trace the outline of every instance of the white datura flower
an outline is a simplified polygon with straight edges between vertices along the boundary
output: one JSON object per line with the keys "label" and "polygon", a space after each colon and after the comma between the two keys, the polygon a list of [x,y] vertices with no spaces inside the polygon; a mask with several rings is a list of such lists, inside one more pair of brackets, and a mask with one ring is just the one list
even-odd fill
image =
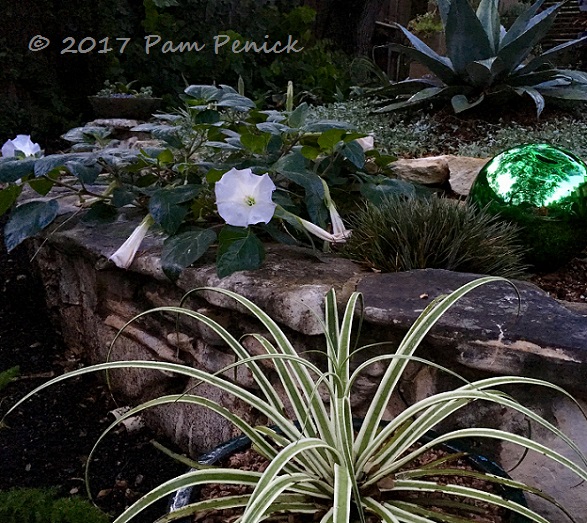
{"label": "white datura flower", "polygon": [[364,152],[366,152],[374,149],[374,137],[372,136],[365,136],[367,137],[358,138],[355,140],[362,148]]}
{"label": "white datura flower", "polygon": [[129,237],[117,251],[109,257],[109,260],[113,261],[118,267],[127,269],[131,265],[140,246],[150,227],[155,222],[150,214],[147,215],[131,234]]}
{"label": "white datura flower", "polygon": [[329,232],[313,223],[294,215],[297,221],[310,233],[327,242],[334,244],[339,244],[346,243],[347,239],[351,237],[352,231],[345,228],[343,221],[338,212],[334,203],[331,198],[328,186],[323,179],[322,182],[324,189],[324,200],[329,211],[332,228],[332,232]]}
{"label": "white datura flower", "polygon": [[1,148],[2,157],[15,157],[17,152],[23,153],[25,157],[34,156],[41,152],[41,147],[37,144],[31,141],[30,135],[17,135],[17,137],[12,140],[7,140]]}
{"label": "white datura flower", "polygon": [[215,184],[216,203],[219,215],[223,218],[228,225],[243,227],[258,223],[268,223],[273,217],[276,205],[272,200],[272,194],[276,187],[268,174],[256,175],[249,169],[240,170],[233,168],[225,173],[221,179]]}

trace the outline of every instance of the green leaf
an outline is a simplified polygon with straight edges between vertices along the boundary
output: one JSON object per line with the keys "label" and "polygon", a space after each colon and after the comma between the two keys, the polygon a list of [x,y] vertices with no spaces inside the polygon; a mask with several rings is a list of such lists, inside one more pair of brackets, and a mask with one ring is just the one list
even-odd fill
{"label": "green leaf", "polygon": [[545,102],[544,98],[538,90],[528,87],[520,87],[515,89],[516,92],[521,95],[526,94],[533,100],[536,106],[537,112],[537,118],[539,117],[543,110],[545,106]]}
{"label": "green leaf", "polygon": [[313,121],[309,122],[301,127],[301,130],[312,133],[317,132],[321,133],[333,129],[344,129],[346,130],[353,129],[352,125],[348,123],[335,120],[320,120],[318,121]]}
{"label": "green leaf", "polygon": [[444,83],[450,85],[459,81],[459,77],[455,73],[451,60],[438,54],[420,39],[409,31],[401,26],[398,27],[408,39],[412,47],[407,47],[400,44],[390,44],[389,48],[404,54],[424,65]]}
{"label": "green leaf", "polygon": [[216,240],[216,234],[210,229],[200,229],[187,231],[167,238],[163,245],[161,260],[164,273],[173,281],[177,279],[183,269],[189,266],[200,258]]}
{"label": "green leaf", "polygon": [[237,93],[227,93],[223,94],[220,100],[217,104],[220,107],[226,107],[241,111],[247,111],[251,109],[255,108],[255,103],[250,99]]}
{"label": "green leaf", "polygon": [[118,215],[116,208],[102,201],[98,201],[92,205],[88,211],[84,214],[81,221],[85,223],[94,224],[106,224],[114,222],[114,221]]}
{"label": "green leaf", "polygon": [[9,252],[29,237],[33,236],[49,225],[56,218],[59,207],[57,200],[50,200],[48,201],[31,201],[18,206],[12,213],[8,222],[5,227],[5,243],[6,247]]}
{"label": "green leaf", "polygon": [[54,182],[50,179],[53,175],[49,175],[48,178],[39,178],[28,180],[28,183],[31,188],[40,195],[43,196],[47,195],[50,192],[54,185]]}
{"label": "green leaf", "polygon": [[346,143],[342,148],[340,152],[347,159],[356,167],[359,169],[363,169],[365,162],[365,154],[363,149],[359,143],[355,141],[351,141],[353,142]]}
{"label": "green leaf", "polygon": [[478,105],[483,102],[485,97],[483,93],[474,101],[470,103],[465,95],[459,94],[461,95],[456,95],[451,98],[451,104],[455,113],[459,113],[469,109]]}
{"label": "green leaf", "polygon": [[164,149],[164,150],[160,152],[157,156],[157,161],[158,159],[159,163],[165,164],[169,164],[173,163],[175,159],[173,154],[171,150],[169,149]]}
{"label": "green leaf", "polygon": [[112,193],[112,198],[111,202],[114,207],[119,208],[132,203],[134,201],[135,197],[133,193],[124,189],[120,188],[115,188]]}
{"label": "green leaf", "polygon": [[476,15],[480,21],[487,35],[493,54],[497,54],[499,49],[500,37],[500,19],[498,10],[499,0],[481,0],[477,10]]}
{"label": "green leaf", "polygon": [[10,158],[0,158],[0,183],[12,183],[33,173],[35,164],[39,160],[36,158],[27,158],[14,160]]}
{"label": "green leaf", "polygon": [[510,30],[505,37],[498,55],[505,65],[508,71],[512,71],[528,57],[535,45],[543,39],[551,28],[557,13],[560,8],[561,4],[556,4],[546,9],[535,16],[529,21],[526,29],[521,34],[511,41],[507,39],[514,26]]}
{"label": "green leaf", "polygon": [[65,163],[65,167],[84,184],[93,184],[102,170],[102,167],[95,161],[81,161],[73,160]]}
{"label": "green leaf", "polygon": [[328,216],[327,210],[324,204],[324,188],[320,177],[305,167],[306,161],[299,151],[294,151],[289,154],[278,161],[274,166],[275,171],[288,179],[301,186],[305,189],[305,202],[308,213],[313,223],[323,226]]}
{"label": "green leaf", "polygon": [[218,237],[219,244],[216,263],[218,276],[222,278],[238,271],[247,270],[253,270],[258,268],[262,265],[265,254],[263,244],[249,228],[244,228],[229,226],[224,226]]}
{"label": "green leaf", "polygon": [[342,129],[329,129],[321,134],[318,138],[318,144],[322,150],[330,151],[334,150],[336,146],[342,139],[346,131]]}
{"label": "green leaf", "polygon": [[209,85],[189,85],[184,91],[184,93],[198,100],[209,102],[219,99],[221,95],[222,90],[215,86]]}
{"label": "green leaf", "polygon": [[304,145],[301,149],[300,151],[301,155],[308,159],[313,161],[314,160],[320,155],[320,149],[306,145]]}
{"label": "green leaf", "polygon": [[308,104],[304,102],[297,107],[290,115],[287,121],[288,125],[292,128],[300,128],[304,124],[309,113],[309,108]]}
{"label": "green leaf", "polygon": [[448,14],[445,30],[447,53],[457,74],[461,75],[465,74],[467,65],[474,61],[491,58],[494,54],[486,32],[476,15],[468,0],[452,0]]}
{"label": "green leaf", "polygon": [[20,368],[17,366],[15,366],[0,372],[0,390],[4,389],[10,382],[20,374]]}
{"label": "green leaf", "polygon": [[527,30],[530,21],[538,12],[545,0],[538,0],[530,6],[521,14],[517,18],[502,39],[500,45],[500,49],[507,45],[517,38]]}
{"label": "green leaf", "polygon": [[240,136],[240,141],[243,146],[250,151],[255,154],[264,154],[271,138],[271,134],[267,133],[256,134],[246,131],[248,132],[243,132]]}
{"label": "green leaf", "polygon": [[46,156],[38,159],[34,166],[34,173],[36,177],[48,175],[52,170],[65,167],[68,162],[81,162],[90,161],[93,155],[81,153],[71,153],[69,154],[55,154]]}
{"label": "green leaf", "polygon": [[375,205],[379,205],[384,199],[397,196],[414,197],[416,193],[414,185],[408,182],[401,180],[388,178],[377,184],[369,183],[361,185],[360,192],[365,198]]}
{"label": "green leaf", "polygon": [[177,187],[160,189],[154,192],[151,197],[149,203],[149,212],[153,218],[164,230],[170,234],[174,234],[182,223],[188,211],[187,207],[179,205],[194,198],[199,193],[200,187],[193,185],[186,185]]}
{"label": "green leaf", "polygon": [[205,124],[212,125],[218,123],[220,120],[220,114],[218,111],[211,109],[206,109],[199,112],[196,116],[194,120],[196,124]]}
{"label": "green leaf", "polygon": [[0,190],[0,216],[2,215],[14,205],[20,195],[22,191],[22,186],[12,185]]}

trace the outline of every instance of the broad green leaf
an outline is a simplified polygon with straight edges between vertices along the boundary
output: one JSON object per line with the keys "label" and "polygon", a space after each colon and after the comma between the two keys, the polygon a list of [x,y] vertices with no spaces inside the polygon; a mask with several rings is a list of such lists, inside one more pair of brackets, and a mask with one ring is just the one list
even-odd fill
{"label": "broad green leaf", "polygon": [[473,61],[489,59],[494,55],[488,36],[479,19],[476,15],[468,0],[452,0],[448,14],[445,31],[447,54],[455,71],[461,76],[465,74],[467,65]]}
{"label": "broad green leaf", "polygon": [[195,185],[186,185],[176,187],[159,189],[153,193],[149,201],[149,211],[155,222],[161,225],[164,230],[170,234],[174,234],[182,223],[188,211],[187,207],[179,205],[194,198],[199,193],[200,187]]}
{"label": "broad green leaf", "polygon": [[11,185],[1,190],[0,191],[0,216],[10,209],[16,202],[22,191],[22,185]]}
{"label": "broad green leaf", "polygon": [[388,178],[377,184],[370,183],[362,184],[360,188],[361,195],[374,204],[377,205],[381,204],[384,199],[391,197],[399,196],[414,197],[416,193],[414,185],[403,180]]}
{"label": "broad green leaf", "polygon": [[345,134],[345,130],[339,129],[330,129],[320,134],[317,141],[322,150],[330,151],[334,150],[336,146],[342,139]]}
{"label": "broad green leaf", "polygon": [[157,156],[158,163],[159,162],[163,164],[169,164],[173,163],[175,159],[173,154],[171,150],[169,149],[164,149],[164,150],[160,152]]}
{"label": "broad green leaf", "polygon": [[172,280],[176,280],[183,269],[189,266],[200,258],[216,240],[216,234],[210,229],[201,229],[199,230],[192,230],[168,237],[164,242],[161,256],[161,260],[164,273]]}
{"label": "broad green leaf", "polygon": [[209,85],[189,85],[184,91],[184,93],[198,100],[209,102],[219,99],[222,93],[222,90],[215,86]]}
{"label": "broad green leaf", "polygon": [[275,171],[305,189],[305,202],[308,213],[313,223],[324,226],[328,217],[328,212],[324,204],[324,189],[321,178],[310,170],[306,169],[306,159],[299,151],[295,151],[280,159],[273,167]]}
{"label": "broad green leaf", "polygon": [[271,134],[267,133],[256,134],[246,131],[240,134],[240,141],[243,146],[250,151],[255,154],[264,154],[271,138]]}
{"label": "broad green leaf", "polygon": [[313,161],[314,160],[319,156],[321,151],[318,148],[306,145],[304,145],[301,149],[300,151],[301,155],[308,159]]}
{"label": "broad green leaf", "polygon": [[264,261],[265,253],[263,244],[249,228],[242,228],[229,226],[225,226],[221,231],[218,237],[219,244],[216,263],[218,276],[222,278],[238,271],[258,269]]}
{"label": "broad green leaf", "polygon": [[289,133],[295,130],[290,127],[278,122],[262,122],[255,125],[260,131],[272,134],[273,135],[280,135],[284,133]]}
{"label": "broad green leaf", "polygon": [[46,156],[38,159],[34,166],[34,173],[36,177],[44,176],[53,170],[57,168],[65,167],[68,162],[80,162],[91,161],[94,155],[83,153],[72,153],[68,154],[55,154]]}
{"label": "broad green leaf", "polygon": [[50,200],[48,201],[31,201],[18,206],[12,213],[4,230],[6,248],[9,252],[12,250],[26,239],[40,232],[51,223],[56,218],[59,207],[57,200]]}
{"label": "broad green leaf", "polygon": [[359,169],[363,169],[365,162],[365,154],[363,149],[359,143],[355,141],[350,141],[352,142],[345,143],[340,152],[341,152],[342,156],[349,160],[353,165]]}
{"label": "broad green leaf", "polygon": [[43,196],[47,195],[51,190],[53,188],[54,184],[53,178],[58,178],[59,174],[54,172],[45,177],[30,179],[28,181],[29,186],[36,192],[40,195]]}
{"label": "broad green leaf", "polygon": [[12,183],[22,178],[34,173],[34,169],[35,163],[39,160],[36,158],[26,158],[20,159],[0,158],[0,183]]}
{"label": "broad green leaf", "polygon": [[223,94],[220,100],[217,104],[220,107],[226,107],[243,112],[245,112],[250,109],[255,108],[255,103],[250,99],[237,93],[227,93]]}
{"label": "broad green leaf", "polygon": [[196,124],[207,124],[212,125],[218,123],[220,120],[220,115],[218,111],[211,109],[206,109],[201,111],[196,115],[194,120]]}
{"label": "broad green leaf", "polygon": [[118,215],[116,208],[102,201],[98,201],[92,205],[88,211],[82,217],[81,221],[85,223],[97,224],[105,224],[114,222],[114,221]]}
{"label": "broad green leaf", "polygon": [[311,121],[302,126],[301,128],[304,132],[315,133],[321,133],[333,129],[344,129],[346,130],[353,129],[352,125],[348,123],[335,120],[320,120],[316,121]]}
{"label": "broad green leaf", "polygon": [[65,163],[65,167],[84,184],[91,184],[95,182],[103,168],[95,161],[81,161],[73,160]]}
{"label": "broad green leaf", "polygon": [[288,125],[292,128],[299,128],[303,126],[309,113],[309,108],[308,104],[304,102],[297,107],[290,115],[287,120]]}
{"label": "broad green leaf", "polygon": [[122,188],[115,188],[112,193],[112,197],[111,202],[114,207],[119,208],[132,203],[135,199],[135,195],[131,192]]}

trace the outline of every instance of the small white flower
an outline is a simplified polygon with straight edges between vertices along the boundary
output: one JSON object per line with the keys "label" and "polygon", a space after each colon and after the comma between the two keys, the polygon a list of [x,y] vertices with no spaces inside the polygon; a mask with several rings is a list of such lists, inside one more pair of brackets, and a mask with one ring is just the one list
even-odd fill
{"label": "small white flower", "polygon": [[129,237],[117,251],[108,258],[121,268],[127,268],[131,265],[138,250],[151,225],[155,222],[154,221],[151,215],[149,213],[142,221],[140,225],[136,227]]}
{"label": "small white flower", "polygon": [[34,156],[41,151],[41,147],[37,144],[32,142],[29,135],[18,135],[15,139],[6,141],[2,147],[1,151],[3,157],[14,157],[17,151],[23,153],[25,157]]}
{"label": "small white flower", "polygon": [[364,152],[375,149],[374,148],[374,137],[372,136],[365,136],[367,137],[358,138],[355,140],[362,148]]}
{"label": "small white flower", "polygon": [[218,212],[228,225],[243,227],[258,223],[268,223],[273,217],[276,205],[272,200],[272,194],[276,187],[268,174],[256,175],[249,169],[240,170],[233,168],[225,173],[221,179],[215,184],[216,201]]}

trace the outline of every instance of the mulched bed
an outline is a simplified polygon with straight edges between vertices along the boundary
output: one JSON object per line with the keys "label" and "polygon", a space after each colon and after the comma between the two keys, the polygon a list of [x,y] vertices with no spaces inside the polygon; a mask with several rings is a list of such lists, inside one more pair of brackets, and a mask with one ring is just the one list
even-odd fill
{"label": "mulched bed", "polygon": [[[57,487],[63,496],[86,495],[83,479],[85,461],[99,435],[114,419],[109,413],[115,407],[108,392],[99,376],[86,376],[60,384],[28,401],[6,420],[9,428],[0,430],[0,490],[16,487]],[[8,408],[29,391],[52,377],[81,366],[80,355],[67,350],[49,321],[44,305],[42,285],[30,272],[27,253],[21,247],[9,255],[0,248],[0,371],[16,366],[20,366],[20,377],[0,392],[0,417]],[[163,481],[185,472],[185,467],[155,449],[150,442],[154,435],[145,429],[128,435],[123,427],[104,441],[91,465],[91,479],[92,491],[100,508],[112,515],[119,514],[124,508]],[[166,511],[166,502],[133,519],[138,523],[150,523]]]}

